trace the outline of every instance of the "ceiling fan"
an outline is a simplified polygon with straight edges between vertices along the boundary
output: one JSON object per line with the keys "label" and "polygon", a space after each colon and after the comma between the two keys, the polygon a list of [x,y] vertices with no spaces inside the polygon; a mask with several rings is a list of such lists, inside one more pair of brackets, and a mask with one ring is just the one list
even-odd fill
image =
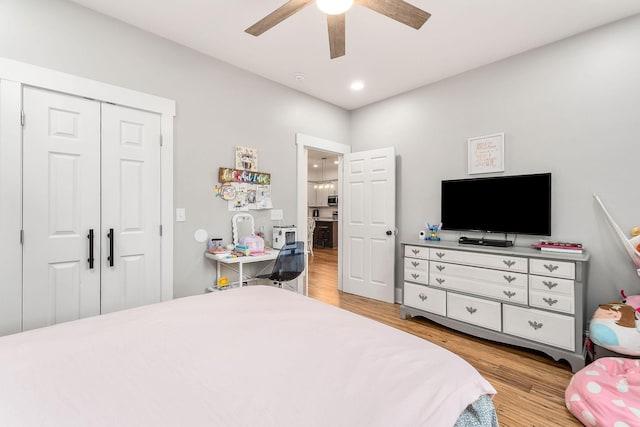
{"label": "ceiling fan", "polygon": [[320,10],[327,14],[327,18],[330,52],[331,60],[345,55],[345,13],[354,3],[363,6],[416,29],[420,28],[431,15],[427,12],[412,5],[402,0],[289,0],[282,6],[266,16],[245,30],[249,34],[256,36],[260,35],[307,6],[315,2]]}

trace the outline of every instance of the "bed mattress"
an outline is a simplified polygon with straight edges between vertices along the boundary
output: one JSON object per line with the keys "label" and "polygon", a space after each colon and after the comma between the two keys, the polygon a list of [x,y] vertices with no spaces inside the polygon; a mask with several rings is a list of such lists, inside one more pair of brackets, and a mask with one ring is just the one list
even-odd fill
{"label": "bed mattress", "polygon": [[445,349],[414,336],[335,307],[274,287],[253,286],[185,298],[61,324],[0,338],[0,425],[79,426],[386,426],[452,426],[467,407],[482,396],[495,394],[494,388],[467,362]]}

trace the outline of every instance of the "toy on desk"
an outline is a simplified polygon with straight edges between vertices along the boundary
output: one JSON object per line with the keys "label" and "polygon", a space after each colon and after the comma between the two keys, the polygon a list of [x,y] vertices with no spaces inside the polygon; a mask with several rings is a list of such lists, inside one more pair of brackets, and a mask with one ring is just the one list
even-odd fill
{"label": "toy on desk", "polygon": [[216,254],[217,253],[221,253],[225,252],[225,250],[222,243],[222,239],[220,238],[211,238],[208,244],[208,252]]}
{"label": "toy on desk", "polygon": [[440,239],[441,238],[437,235],[442,226],[442,223],[431,225],[427,222],[426,224],[428,231],[427,240],[439,241]]}
{"label": "toy on desk", "polygon": [[234,249],[236,255],[245,256],[249,256],[251,253],[248,245],[237,244],[235,247],[235,251]]}
{"label": "toy on desk", "polygon": [[246,236],[239,239],[239,245],[244,246],[248,249],[249,254],[261,254],[265,252],[264,244],[264,240],[262,237],[255,235],[249,235],[251,236]]}

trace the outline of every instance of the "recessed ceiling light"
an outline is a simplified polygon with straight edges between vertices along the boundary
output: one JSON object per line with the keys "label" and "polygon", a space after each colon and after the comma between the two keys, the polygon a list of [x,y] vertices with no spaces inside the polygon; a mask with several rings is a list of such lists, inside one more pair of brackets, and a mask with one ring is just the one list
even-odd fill
{"label": "recessed ceiling light", "polygon": [[339,164],[339,162],[340,161],[336,160],[335,159],[334,164],[338,165],[336,164]]}
{"label": "recessed ceiling light", "polygon": [[363,89],[364,87],[364,83],[361,81],[355,81],[351,84],[350,88],[355,91],[358,91]]}
{"label": "recessed ceiling light", "polygon": [[318,164],[313,164],[313,167],[316,168],[318,167]]}

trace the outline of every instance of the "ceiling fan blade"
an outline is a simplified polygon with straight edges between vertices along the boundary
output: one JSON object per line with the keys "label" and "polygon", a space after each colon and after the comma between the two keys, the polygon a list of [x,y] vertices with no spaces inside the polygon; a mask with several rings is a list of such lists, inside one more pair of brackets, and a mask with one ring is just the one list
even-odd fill
{"label": "ceiling fan blade", "polygon": [[345,13],[337,15],[327,15],[328,32],[329,38],[330,55],[331,59],[334,59],[345,55]]}
{"label": "ceiling fan blade", "polygon": [[245,30],[245,32],[254,36],[258,36],[281,22],[315,1],[316,0],[290,0],[282,6],[271,13]]}
{"label": "ceiling fan blade", "polygon": [[356,3],[375,11],[397,21],[407,25],[416,29],[419,29],[429,18],[431,14],[408,3],[402,0],[356,0]]}

